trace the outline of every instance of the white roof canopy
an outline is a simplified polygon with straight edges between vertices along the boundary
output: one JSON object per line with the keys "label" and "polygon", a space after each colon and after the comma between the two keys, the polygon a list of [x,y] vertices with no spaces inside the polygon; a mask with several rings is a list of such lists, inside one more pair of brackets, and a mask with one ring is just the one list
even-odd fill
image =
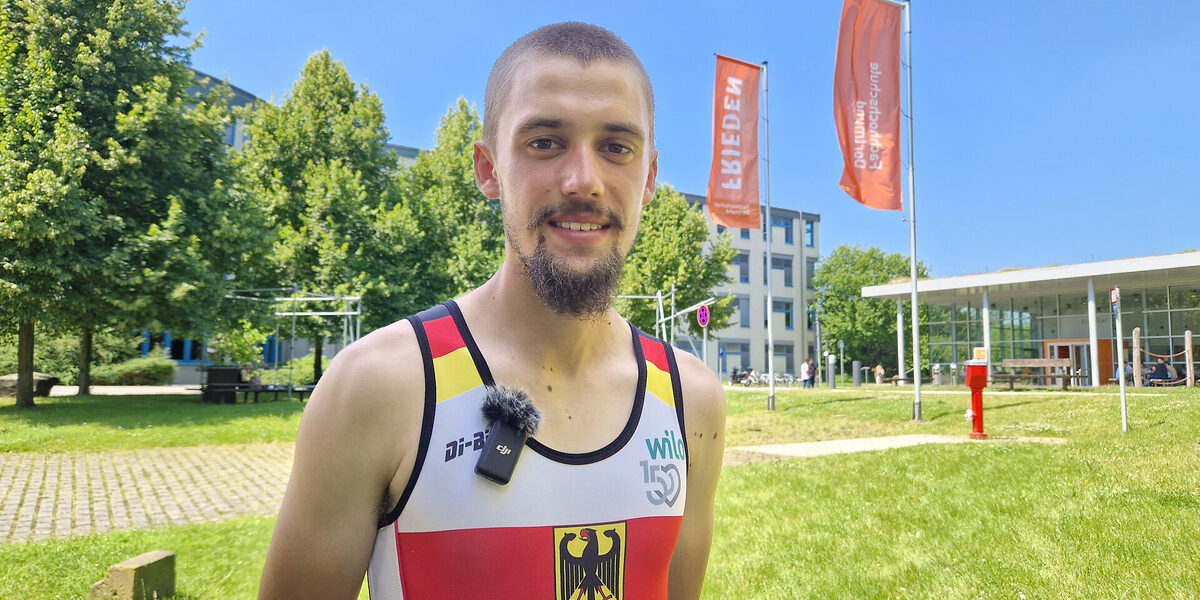
{"label": "white roof canopy", "polygon": [[[1027,298],[1060,294],[1086,294],[1089,279],[1094,279],[1098,297],[1102,296],[1102,291],[1118,286],[1131,289],[1157,287],[1169,285],[1200,285],[1200,252],[1190,251],[1176,254],[1121,259],[1072,265],[1007,270],[996,272],[919,280],[918,291],[921,301],[933,304],[953,304],[978,299],[986,287],[991,300],[1013,298]],[[866,298],[909,299],[911,295],[911,285],[909,281],[862,287],[862,296]]]}

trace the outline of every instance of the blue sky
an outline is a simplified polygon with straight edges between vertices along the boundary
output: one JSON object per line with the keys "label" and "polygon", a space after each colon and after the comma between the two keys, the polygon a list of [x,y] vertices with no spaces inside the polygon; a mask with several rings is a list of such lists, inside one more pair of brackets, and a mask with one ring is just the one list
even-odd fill
{"label": "blue sky", "polygon": [[[1200,53],[1200,1],[1024,1],[914,0],[913,40],[918,255],[937,276],[1168,253],[1200,248]],[[640,54],[656,90],[659,180],[687,192],[704,194],[711,157],[711,105],[715,52],[769,65],[770,178],[772,205],[822,214],[822,253],[842,244],[870,245],[907,255],[910,241],[903,213],[867,209],[850,200],[838,187],[841,164],[832,117],[832,77],[841,0],[712,2],[639,1],[575,2],[242,1],[192,0],[184,13],[191,33],[207,32],[192,65],[264,98],[287,96],[306,58],[324,47],[383,100],[393,143],[429,148],[439,119],[460,95],[481,108],[484,85],[492,61],[514,39],[540,25],[567,20],[589,21],[617,32]]]}

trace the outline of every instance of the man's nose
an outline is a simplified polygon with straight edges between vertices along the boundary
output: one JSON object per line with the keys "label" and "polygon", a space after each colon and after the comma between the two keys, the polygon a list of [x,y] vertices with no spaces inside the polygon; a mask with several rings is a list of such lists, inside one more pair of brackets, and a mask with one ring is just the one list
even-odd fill
{"label": "man's nose", "polygon": [[599,197],[603,191],[600,158],[591,148],[585,145],[578,145],[563,159],[561,175],[561,191],[564,197]]}

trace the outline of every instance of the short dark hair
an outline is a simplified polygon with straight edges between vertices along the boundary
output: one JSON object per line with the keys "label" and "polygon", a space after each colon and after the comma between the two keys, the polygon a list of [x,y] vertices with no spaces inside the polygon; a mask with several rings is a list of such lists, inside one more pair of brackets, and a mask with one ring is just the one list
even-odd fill
{"label": "short dark hair", "polygon": [[483,139],[490,146],[495,147],[497,122],[512,86],[512,76],[520,60],[527,55],[574,57],[584,66],[599,58],[633,66],[638,73],[643,87],[649,115],[649,144],[653,147],[654,129],[654,104],[653,91],[649,77],[644,67],[632,49],[622,40],[612,32],[599,26],[578,22],[566,22],[545,26],[526,34],[509,46],[495,62],[490,73],[485,93],[484,106]]}

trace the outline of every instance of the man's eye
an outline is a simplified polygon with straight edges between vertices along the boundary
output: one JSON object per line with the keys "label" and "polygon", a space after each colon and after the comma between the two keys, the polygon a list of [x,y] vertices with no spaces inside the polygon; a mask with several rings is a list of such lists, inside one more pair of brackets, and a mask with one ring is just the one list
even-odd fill
{"label": "man's eye", "polygon": [[534,148],[540,150],[550,150],[554,148],[554,142],[549,139],[538,139],[533,141],[530,145]]}
{"label": "man's eye", "polygon": [[611,153],[616,154],[628,154],[633,152],[632,148],[622,144],[615,143],[611,143],[606,145],[606,150]]}

